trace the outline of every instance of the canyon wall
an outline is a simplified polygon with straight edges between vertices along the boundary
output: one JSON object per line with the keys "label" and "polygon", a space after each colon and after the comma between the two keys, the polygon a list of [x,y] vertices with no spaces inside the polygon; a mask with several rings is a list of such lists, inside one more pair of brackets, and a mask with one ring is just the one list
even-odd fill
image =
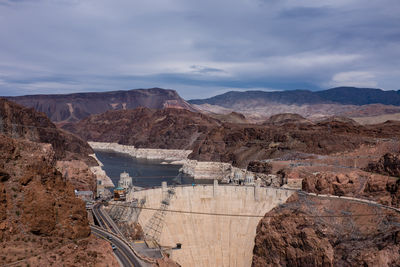
{"label": "canyon wall", "polygon": [[[399,213],[376,205],[357,202],[339,198],[335,199],[329,198],[324,198],[302,194],[293,194],[286,203],[268,212],[258,225],[253,254],[252,266],[256,267],[273,266],[400,266],[399,242]],[[362,216],[351,216],[357,214]]]}

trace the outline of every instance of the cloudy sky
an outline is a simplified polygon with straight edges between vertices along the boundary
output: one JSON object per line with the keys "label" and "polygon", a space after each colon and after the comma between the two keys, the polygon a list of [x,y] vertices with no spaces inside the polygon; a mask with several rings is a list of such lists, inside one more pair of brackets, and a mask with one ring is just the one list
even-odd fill
{"label": "cloudy sky", "polygon": [[10,95],[62,93],[158,87],[175,89],[186,99],[207,97],[231,90],[275,90],[304,89],[317,90],[344,85],[364,87],[377,87],[387,90],[400,90],[400,1],[394,0],[178,0],[0,0],[0,95]]}

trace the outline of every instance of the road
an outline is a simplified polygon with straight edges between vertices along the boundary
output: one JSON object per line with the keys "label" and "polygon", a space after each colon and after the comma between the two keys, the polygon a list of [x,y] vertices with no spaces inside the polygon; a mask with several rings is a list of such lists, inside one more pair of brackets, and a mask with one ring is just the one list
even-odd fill
{"label": "road", "polygon": [[116,234],[117,235],[123,236],[122,232],[120,231],[118,227],[115,223],[109,216],[106,212],[103,212],[102,207],[101,209],[102,206],[103,205],[98,203],[94,205],[92,210],[94,215],[96,218],[100,226],[101,227],[110,231]]}
{"label": "road", "polygon": [[[117,247],[117,248],[114,252],[124,267],[135,266],[149,266],[145,263],[136,256],[132,249],[128,244],[122,237],[123,236],[117,226],[107,214],[101,210],[101,204],[96,204],[93,208],[93,214],[101,227],[91,226],[92,232],[96,235],[104,238]],[[108,240],[108,236],[112,236],[112,240]]]}
{"label": "road", "polygon": [[[126,241],[114,234],[99,227],[95,226],[91,226],[92,233],[107,240],[111,243],[115,245],[117,248],[115,251],[115,253],[118,258],[124,266],[144,266],[142,263],[136,256],[132,250],[129,246]],[[108,236],[112,236],[112,240],[108,240]]]}

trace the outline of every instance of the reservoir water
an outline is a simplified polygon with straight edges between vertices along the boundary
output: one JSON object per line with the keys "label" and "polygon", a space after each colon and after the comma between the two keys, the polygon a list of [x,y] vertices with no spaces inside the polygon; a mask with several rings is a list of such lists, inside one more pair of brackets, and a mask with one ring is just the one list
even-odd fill
{"label": "reservoir water", "polygon": [[[169,184],[192,184],[194,181],[193,177],[180,173],[179,170],[182,166],[181,165],[163,164],[161,160],[155,160],[141,159],[132,157],[127,154],[120,153],[109,151],[95,151],[96,157],[104,164],[103,169],[112,180],[116,187],[117,186],[120,175],[124,171],[128,172],[131,177],[133,177],[133,185],[141,187],[146,187],[161,186],[161,182],[165,181]],[[200,181],[203,183],[211,183],[211,181]],[[196,180],[196,183],[201,182]]]}

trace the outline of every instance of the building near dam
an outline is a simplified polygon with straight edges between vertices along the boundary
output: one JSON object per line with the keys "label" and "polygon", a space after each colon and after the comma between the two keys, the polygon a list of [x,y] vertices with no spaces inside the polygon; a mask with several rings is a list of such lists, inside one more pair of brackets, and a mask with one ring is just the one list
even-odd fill
{"label": "building near dam", "polygon": [[[170,249],[171,258],[183,266],[251,266],[256,228],[261,218],[273,208],[283,203],[289,198],[293,191],[278,188],[262,187],[257,183],[253,186],[218,185],[216,180],[213,185],[180,186],[172,188],[163,184],[162,188],[157,188],[138,191],[131,191],[127,196],[127,201],[142,203],[143,209],[137,209],[135,216],[129,216],[141,225],[147,235],[149,230],[154,231],[146,237],[153,237],[163,248],[172,248],[181,243],[181,249]],[[159,220],[154,223],[155,219]]]}
{"label": "building near dam", "polygon": [[128,191],[133,185],[132,181],[132,177],[129,176],[129,173],[128,173],[124,171],[124,172],[120,174],[120,178],[118,183],[118,187],[126,189]]}
{"label": "building near dam", "polygon": [[126,200],[126,196],[132,188],[133,186],[132,179],[127,172],[124,171],[124,172],[120,174],[120,178],[118,182],[118,186],[115,188],[114,189],[114,200],[117,201],[124,201]]}

